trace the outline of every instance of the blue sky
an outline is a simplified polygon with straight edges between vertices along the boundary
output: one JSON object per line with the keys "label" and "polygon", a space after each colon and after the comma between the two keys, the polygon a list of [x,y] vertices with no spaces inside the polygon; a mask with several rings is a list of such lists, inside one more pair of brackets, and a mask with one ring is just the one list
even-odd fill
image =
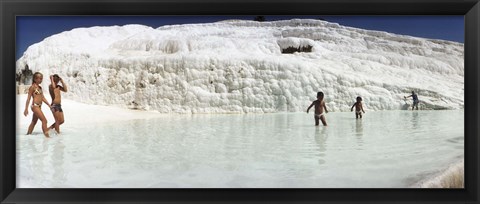
{"label": "blue sky", "polygon": [[[140,24],[156,28],[165,25],[192,23],[206,23],[229,19],[236,19],[253,20],[254,16],[18,16],[16,19],[16,59],[20,58],[30,45],[37,43],[50,36],[58,33],[80,27],[105,26],[133,24]],[[293,18],[301,18],[322,19],[348,26],[372,30],[377,30],[406,35],[421,37],[454,41],[464,43],[464,16],[265,16],[267,21],[292,19]]]}

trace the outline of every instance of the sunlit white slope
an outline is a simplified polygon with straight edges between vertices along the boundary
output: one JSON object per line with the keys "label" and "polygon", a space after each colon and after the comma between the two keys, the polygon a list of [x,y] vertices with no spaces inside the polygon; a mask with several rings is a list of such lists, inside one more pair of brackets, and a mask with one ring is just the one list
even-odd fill
{"label": "sunlit white slope", "polygon": [[[94,104],[111,105],[164,112],[193,113],[237,113],[250,112],[305,111],[320,90],[324,92],[327,106],[331,111],[349,111],[357,96],[362,96],[366,110],[403,109],[406,102],[411,103],[411,99],[404,101],[402,97],[415,90],[418,94],[423,109],[453,109],[464,108],[464,63],[463,44],[453,42],[412,37],[383,32],[358,29],[318,20],[297,20],[274,22],[232,21],[204,24],[164,26],[156,29],[139,25],[81,28],[51,36],[43,41],[31,46],[17,62],[17,73],[27,65],[34,71],[39,71],[46,75],[57,73],[68,83],[70,90],[65,96],[73,100]],[[296,52],[292,54],[282,54],[282,50],[291,47],[298,48],[311,46],[311,52]],[[44,86],[49,85],[44,77]]]}

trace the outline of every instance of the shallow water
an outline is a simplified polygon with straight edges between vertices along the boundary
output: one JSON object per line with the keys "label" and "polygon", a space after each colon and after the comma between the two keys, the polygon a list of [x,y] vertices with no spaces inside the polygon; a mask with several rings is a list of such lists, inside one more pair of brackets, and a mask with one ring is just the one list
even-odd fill
{"label": "shallow water", "polygon": [[[445,111],[389,111],[367,112],[362,119],[355,119],[354,113],[330,113],[326,115],[328,127],[314,127],[313,114],[299,113],[208,115],[165,115],[160,118],[91,124],[73,128],[63,128],[63,134],[46,140],[40,133],[28,136],[17,134],[17,188],[37,187],[74,188],[214,188],[218,187],[263,188],[313,187],[318,188],[374,188],[409,187],[414,183],[444,168],[464,155],[464,110],[449,110]],[[23,133],[27,127],[19,127],[17,132]]]}

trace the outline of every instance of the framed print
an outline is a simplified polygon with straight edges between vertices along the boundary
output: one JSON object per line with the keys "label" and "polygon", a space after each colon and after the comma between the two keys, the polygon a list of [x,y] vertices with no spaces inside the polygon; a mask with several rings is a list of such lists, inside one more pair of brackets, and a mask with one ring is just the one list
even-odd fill
{"label": "framed print", "polygon": [[293,202],[351,203],[356,202],[409,203],[445,202],[452,203],[478,203],[478,93],[479,1],[358,2],[302,1],[231,1],[227,2],[207,1],[143,1],[139,2],[121,1],[92,2],[79,1],[1,1],[2,93],[1,203],[97,202],[129,202],[133,203],[164,202],[188,203],[199,202]]}

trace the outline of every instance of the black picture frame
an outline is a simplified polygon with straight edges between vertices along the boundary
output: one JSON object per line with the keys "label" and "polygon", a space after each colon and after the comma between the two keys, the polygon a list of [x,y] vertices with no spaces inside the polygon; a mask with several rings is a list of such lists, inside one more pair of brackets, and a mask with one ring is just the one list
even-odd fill
{"label": "black picture frame", "polygon": [[[480,25],[480,0],[305,0],[232,0],[228,1],[216,0],[138,0],[105,0],[101,1],[85,0],[0,0],[1,41],[0,96],[1,129],[0,148],[0,203],[7,203],[211,203],[365,203],[479,203],[479,166],[480,144],[478,139],[479,91]],[[465,168],[465,189],[459,189],[19,189],[15,187],[16,162],[15,129],[15,99],[15,17],[21,15],[465,15]]]}

